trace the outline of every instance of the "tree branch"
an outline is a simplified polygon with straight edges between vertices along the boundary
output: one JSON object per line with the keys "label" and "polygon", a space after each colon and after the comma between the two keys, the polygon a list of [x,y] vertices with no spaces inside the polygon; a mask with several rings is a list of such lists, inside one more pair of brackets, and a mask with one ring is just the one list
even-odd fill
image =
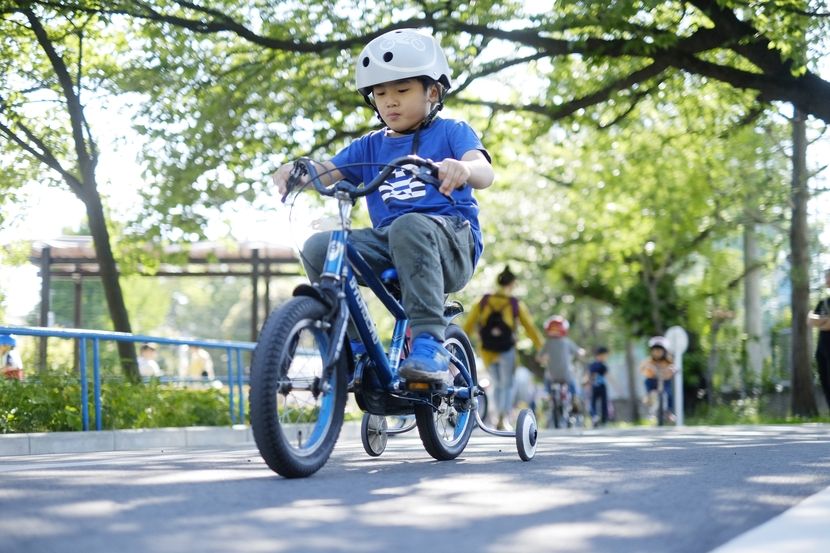
{"label": "tree branch", "polygon": [[695,6],[714,23],[718,32],[725,37],[739,37],[743,40],[735,40],[730,48],[750,61],[766,73],[791,75],[792,61],[782,59],[778,51],[762,33],[748,22],[740,20],[734,12],[720,5],[716,0],[690,0],[691,4]]}
{"label": "tree branch", "polygon": [[[598,125],[599,130],[603,130],[614,126],[627,117],[631,113],[633,112],[637,105],[653,91],[655,87],[649,87],[647,90],[638,91],[632,95],[633,97],[625,110],[609,122],[603,125]],[[661,78],[660,82],[662,82]]]}
{"label": "tree branch", "polygon": [[490,75],[497,73],[507,68],[527,63],[533,61],[548,57],[548,53],[540,52],[528,56],[512,59],[493,62],[483,65],[476,73],[471,73],[464,82],[453,90],[451,94],[456,95],[465,89],[478,79]]}
{"label": "tree branch", "polygon": [[71,9],[84,13],[90,13],[102,15],[121,15],[159,23],[166,23],[201,34],[214,34],[225,32],[233,34],[250,42],[267,48],[298,53],[320,53],[350,49],[389,31],[401,28],[426,26],[427,22],[424,18],[412,18],[387,25],[372,32],[346,39],[329,41],[316,41],[284,40],[257,34],[241,23],[216,10],[181,0],[175,0],[178,5],[209,16],[209,21],[161,13],[145,2],[136,0],[125,2],[102,2],[98,4],[56,2],[46,0],[31,2],[54,8]]}
{"label": "tree branch", "polygon": [[38,42],[49,60],[58,79],[63,95],[67,102],[67,109],[69,113],[76,153],[81,174],[80,182],[90,184],[88,177],[93,174],[97,161],[94,152],[89,152],[85,141],[83,128],[85,121],[82,107],[74,89],[74,84],[67,67],[53,45],[40,21],[30,9],[25,9],[21,12],[27,17]]}
{"label": "tree branch", "polygon": [[83,190],[81,184],[76,177],[62,167],[60,163],[43,141],[38,138],[28,127],[18,121],[17,124],[21,129],[23,133],[32,144],[24,140],[8,126],[0,121],[0,132],[24,151],[30,154],[38,161],[44,164],[58,173],[70,187],[79,198],[83,198]]}
{"label": "tree branch", "polygon": [[[688,37],[681,38],[674,44],[658,47],[642,40],[609,40],[593,38],[575,41],[542,37],[539,29],[531,27],[514,30],[495,29],[484,25],[461,23],[451,23],[454,29],[474,34],[510,41],[544,51],[550,56],[578,54],[588,57],[604,56],[615,57],[643,57],[667,64],[692,74],[707,76],[739,88],[759,90],[761,101],[786,101],[794,103],[806,112],[830,123],[830,83],[810,72],[795,78],[791,72],[791,62],[782,60],[777,51],[769,48],[770,42],[751,26],[740,21],[730,12],[722,12],[713,0],[692,0],[704,14],[710,6],[715,28],[698,30]],[[694,54],[717,49],[728,49],[746,58],[765,73],[753,73],[725,65],[716,64],[697,58]]]}
{"label": "tree branch", "polygon": [[542,104],[527,104],[520,106],[515,105],[469,99],[459,99],[459,101],[470,105],[478,105],[485,106],[497,111],[511,111],[520,110],[539,114],[554,120],[561,119],[570,115],[581,109],[597,104],[606,100],[615,92],[652,78],[663,72],[669,66],[664,62],[655,62],[624,77],[592,93],[560,105],[552,107]]}
{"label": "tree branch", "polygon": [[752,2],[735,0],[736,3],[743,5],[751,9],[756,10],[761,6],[772,6],[774,10],[778,10],[789,13],[806,17],[810,17],[821,18],[830,17],[830,12],[814,11],[803,10],[797,7],[783,4],[779,1],[767,2],[762,2],[756,0]]}
{"label": "tree branch", "polygon": [[313,157],[312,154],[319,151],[328,151],[331,145],[344,138],[353,138],[361,136],[373,128],[377,128],[368,125],[361,128],[353,129],[349,131],[337,132],[331,137],[315,144],[310,149],[309,157]]}

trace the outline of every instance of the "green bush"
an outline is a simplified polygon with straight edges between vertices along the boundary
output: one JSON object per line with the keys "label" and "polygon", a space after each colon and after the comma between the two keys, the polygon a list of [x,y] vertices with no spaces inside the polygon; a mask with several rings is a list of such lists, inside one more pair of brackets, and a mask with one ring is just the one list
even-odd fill
{"label": "green bush", "polygon": [[694,415],[686,418],[686,425],[726,425],[739,424],[743,425],[762,424],[787,424],[820,423],[830,422],[830,417],[822,416],[807,418],[797,417],[790,415],[783,415],[767,412],[764,409],[762,398],[758,397],[749,397],[711,406],[702,405],[697,408]]}
{"label": "green bush", "polygon": [[72,381],[60,376],[51,375],[38,379],[22,381],[0,379],[0,433],[62,431],[80,430],[82,426],[82,417],[80,407],[80,385],[78,381]]}
{"label": "green bush", "polygon": [[[226,391],[213,389],[193,389],[161,384],[155,381],[145,384],[135,384],[112,378],[102,384],[102,429],[117,429],[195,426],[230,426],[229,399]],[[24,382],[3,380],[0,384],[0,433],[71,431],[82,429],[82,417],[80,405],[80,381],[73,375],[64,373],[30,377]],[[93,387],[90,382],[88,397],[90,427],[95,428]]]}

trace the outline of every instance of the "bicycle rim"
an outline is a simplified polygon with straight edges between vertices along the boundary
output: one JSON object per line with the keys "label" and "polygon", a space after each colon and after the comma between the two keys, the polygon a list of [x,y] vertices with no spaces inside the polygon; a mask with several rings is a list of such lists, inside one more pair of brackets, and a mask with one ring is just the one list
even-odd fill
{"label": "bicycle rim", "polygon": [[286,444],[296,455],[311,456],[323,443],[323,439],[331,427],[336,401],[333,391],[337,385],[338,372],[332,371],[327,377],[324,373],[323,358],[328,342],[322,332],[313,326],[316,322],[306,319],[298,322],[292,332],[294,346],[287,351],[283,361],[283,370],[277,383],[276,406],[277,415]]}

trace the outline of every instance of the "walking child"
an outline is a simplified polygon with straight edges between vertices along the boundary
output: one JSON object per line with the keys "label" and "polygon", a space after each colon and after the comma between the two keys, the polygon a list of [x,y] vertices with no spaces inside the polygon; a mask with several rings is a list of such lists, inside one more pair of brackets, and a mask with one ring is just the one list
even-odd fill
{"label": "walking child", "polygon": [[509,418],[512,408],[514,373],[517,365],[516,336],[520,323],[538,351],[542,344],[543,337],[535,326],[526,304],[513,295],[517,278],[507,265],[497,277],[497,291],[492,294],[485,294],[478,303],[473,306],[466,320],[463,328],[468,335],[473,336],[474,330],[478,330],[477,335],[483,362],[493,380],[494,394],[494,403],[498,416],[497,429],[511,429]]}

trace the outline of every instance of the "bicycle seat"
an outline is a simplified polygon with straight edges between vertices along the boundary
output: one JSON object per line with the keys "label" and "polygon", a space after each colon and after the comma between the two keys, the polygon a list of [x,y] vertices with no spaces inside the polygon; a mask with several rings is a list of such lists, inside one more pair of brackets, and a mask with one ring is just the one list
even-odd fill
{"label": "bicycle seat", "polygon": [[398,280],[398,274],[396,268],[390,268],[383,271],[380,276],[382,282],[387,283],[393,282]]}

